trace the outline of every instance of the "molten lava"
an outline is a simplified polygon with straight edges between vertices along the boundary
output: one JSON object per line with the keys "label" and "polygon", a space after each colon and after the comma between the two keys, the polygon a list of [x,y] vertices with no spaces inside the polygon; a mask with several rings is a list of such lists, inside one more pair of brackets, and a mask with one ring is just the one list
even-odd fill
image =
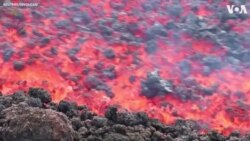
{"label": "molten lava", "polygon": [[[49,90],[52,95],[53,101],[57,102],[64,99],[89,106],[95,112],[102,114],[104,109],[109,105],[117,105],[132,111],[144,111],[152,117],[159,119],[167,123],[171,123],[179,118],[195,120],[204,125],[204,129],[214,129],[226,134],[232,131],[238,130],[244,133],[250,132],[250,73],[249,66],[250,56],[249,42],[250,20],[246,17],[237,14],[232,19],[226,10],[227,1],[218,2],[208,1],[197,2],[190,0],[180,0],[179,2],[154,0],[75,0],[41,1],[38,7],[0,7],[0,51],[2,56],[0,60],[1,67],[0,74],[0,89],[3,94],[9,94],[17,90],[26,90],[31,87],[39,87]],[[155,96],[148,98],[142,94],[142,81],[146,80],[148,74],[158,70],[160,79],[168,81],[173,85],[173,92]]]}

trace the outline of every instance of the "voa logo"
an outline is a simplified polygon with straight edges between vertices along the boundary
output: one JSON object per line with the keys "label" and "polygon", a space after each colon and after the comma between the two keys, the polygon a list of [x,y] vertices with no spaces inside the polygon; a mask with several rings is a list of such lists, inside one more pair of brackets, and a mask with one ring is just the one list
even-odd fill
{"label": "voa logo", "polygon": [[247,14],[247,9],[245,5],[227,5],[227,9],[230,15],[231,14]]}

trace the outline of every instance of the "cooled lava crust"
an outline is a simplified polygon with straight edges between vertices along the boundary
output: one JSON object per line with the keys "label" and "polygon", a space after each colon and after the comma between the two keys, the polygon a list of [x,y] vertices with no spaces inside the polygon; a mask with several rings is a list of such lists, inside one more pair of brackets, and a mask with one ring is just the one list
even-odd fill
{"label": "cooled lava crust", "polygon": [[215,131],[211,131],[206,134],[199,134],[198,131],[200,127],[193,121],[178,120],[174,125],[168,125],[164,124],[158,120],[149,118],[146,113],[140,112],[132,113],[120,108],[113,106],[110,107],[105,110],[105,116],[99,116],[91,111],[85,106],[79,106],[75,103],[70,103],[65,101],[61,101],[57,104],[53,103],[48,92],[38,88],[32,88],[26,93],[19,91],[10,96],[0,96],[0,141],[250,141],[250,135],[242,136],[236,132],[231,133],[229,136],[224,136]]}
{"label": "cooled lava crust", "polygon": [[[99,116],[105,115],[105,109],[111,105],[117,105],[131,112],[144,112],[151,118],[157,119],[166,124],[173,124],[179,119],[195,121],[201,128],[200,133],[212,130],[216,130],[224,135],[228,135],[235,131],[245,134],[250,133],[250,20],[247,14],[241,13],[228,14],[227,5],[246,5],[249,11],[250,0],[100,0],[31,0],[38,3],[38,7],[0,7],[0,91],[5,95],[13,94],[17,90],[27,91],[31,87],[43,88],[49,91],[53,102],[58,103],[63,100],[75,102],[79,105],[85,105]],[[110,138],[118,136],[125,140],[133,136],[144,136],[151,139],[164,138],[181,138],[182,135],[189,138],[193,132],[184,124],[183,130],[179,125],[168,127],[160,123],[158,127],[151,129],[153,122],[146,120],[143,127],[138,126],[129,128],[130,124],[138,123],[145,115],[124,113],[125,118],[120,118],[118,113],[114,111],[115,118],[108,117],[95,119],[91,113],[87,119],[82,118],[83,122],[96,122],[103,121],[98,129],[93,132],[91,128],[99,124],[94,123],[88,127],[84,126],[80,131],[89,138],[96,138],[102,133],[104,138]],[[37,110],[28,108],[23,111],[40,114],[54,112],[50,111]],[[213,133],[204,137],[213,140],[211,136],[223,141],[223,136]],[[12,118],[19,111],[18,107],[9,110],[15,110],[5,117]],[[46,96],[41,98],[39,93],[34,92],[35,97],[40,97],[43,104],[49,101]],[[27,103],[41,105],[38,100],[35,104],[32,99]],[[64,115],[55,121],[65,120]],[[31,117],[24,113],[17,116]],[[55,128],[69,124],[65,122]],[[15,124],[23,124],[22,122],[14,121]],[[66,132],[70,129],[66,129],[57,134]],[[65,101],[66,109],[70,107]],[[141,129],[144,134],[139,134]],[[119,123],[118,127],[112,127]],[[135,134],[133,130],[139,130]],[[50,126],[49,122],[44,124]],[[49,135],[52,132],[46,131]],[[49,119],[55,117],[45,117]],[[105,136],[106,132],[109,136]]]}

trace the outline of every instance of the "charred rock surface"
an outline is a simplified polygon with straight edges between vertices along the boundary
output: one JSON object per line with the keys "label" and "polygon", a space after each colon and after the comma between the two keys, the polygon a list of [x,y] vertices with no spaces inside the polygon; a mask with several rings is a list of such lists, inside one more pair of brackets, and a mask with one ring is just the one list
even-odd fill
{"label": "charred rock surface", "polygon": [[61,113],[48,109],[33,108],[24,103],[20,103],[22,104],[14,105],[9,108],[4,109],[1,113],[1,117],[0,121],[2,126],[1,128],[1,132],[2,140],[7,141],[25,141],[29,140],[36,141],[57,141],[55,140],[71,141],[73,138],[72,133],[73,131],[70,123],[66,116]]}
{"label": "charred rock surface", "polygon": [[104,81],[93,75],[88,76],[85,80],[84,83],[85,84],[87,88],[91,90],[92,89],[101,90],[99,91],[104,91],[107,96],[112,97],[113,97],[113,94],[110,87],[105,83],[104,82]]}
{"label": "charred rock surface", "polygon": [[159,73],[155,71],[155,72],[148,73],[147,78],[141,82],[141,94],[149,98],[151,98],[157,96],[165,95],[165,94],[173,92],[173,87],[171,83],[171,82],[168,81],[161,78],[158,74]]}
{"label": "charred rock surface", "polygon": [[[69,141],[250,141],[250,136],[242,136],[236,132],[228,136],[223,136],[215,131],[211,131],[206,134],[199,134],[199,125],[193,121],[183,120],[177,120],[175,124],[171,125],[166,125],[155,119],[151,119],[144,113],[140,112],[134,113],[112,106],[107,108],[104,116],[98,116],[94,113],[84,106],[78,106],[74,103],[71,103],[66,101],[62,101],[58,104],[50,102],[49,103],[43,102],[38,98],[30,97],[32,96],[21,91],[19,91],[9,96],[0,96],[0,141]],[[41,89],[37,90],[32,92],[41,95],[45,95],[49,93]],[[34,100],[38,103],[42,103],[42,106],[33,106]]]}
{"label": "charred rock surface", "polygon": [[25,65],[23,61],[14,61],[13,64],[13,68],[17,71],[22,71],[25,67]]}

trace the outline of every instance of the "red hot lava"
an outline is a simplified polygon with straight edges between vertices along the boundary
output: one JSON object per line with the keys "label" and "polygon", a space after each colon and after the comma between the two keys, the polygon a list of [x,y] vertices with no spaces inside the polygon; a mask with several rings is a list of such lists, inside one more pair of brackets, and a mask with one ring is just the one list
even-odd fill
{"label": "red hot lava", "polygon": [[226,4],[234,4],[238,1],[230,3],[226,1],[218,2],[210,0],[197,2],[190,0],[169,1],[153,0],[55,0],[51,1],[40,1],[38,7],[0,7],[0,46],[1,52],[0,89],[3,94],[8,94],[21,89],[26,90],[30,87],[41,87],[50,91],[55,102],[65,99],[89,106],[94,111],[101,114],[106,106],[115,104],[132,111],[144,111],[152,117],[170,123],[179,118],[196,120],[204,125],[204,129],[214,129],[226,134],[237,129],[243,133],[250,132],[250,60],[249,37],[250,21],[246,15],[238,14],[229,15],[226,8]]}

